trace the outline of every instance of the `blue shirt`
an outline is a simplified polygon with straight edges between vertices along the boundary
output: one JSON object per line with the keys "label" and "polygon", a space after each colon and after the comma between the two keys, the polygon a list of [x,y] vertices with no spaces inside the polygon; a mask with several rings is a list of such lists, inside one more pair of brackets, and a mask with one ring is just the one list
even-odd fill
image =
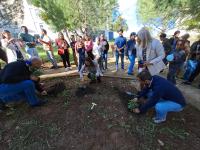
{"label": "blue shirt", "polygon": [[130,39],[127,43],[126,48],[126,55],[129,56],[134,55],[135,57],[136,53],[136,47],[135,49],[136,42],[135,41]]}
{"label": "blue shirt", "polygon": [[150,89],[151,89],[153,93],[152,94],[150,98],[148,99],[146,103],[140,106],[140,112],[142,113],[146,112],[149,108],[154,107],[161,99],[163,100],[172,101],[179,104],[184,107],[186,105],[184,96],[182,94],[178,88],[170,82],[163,78],[158,76],[154,76],[153,75],[152,80],[150,87],[148,89],[144,89],[139,96],[139,98],[145,96],[147,96],[146,95]]}
{"label": "blue shirt", "polygon": [[[115,39],[115,43],[114,44],[119,48],[121,48],[125,46],[126,44],[126,38],[122,36],[120,36]],[[124,53],[124,49],[122,49],[121,52]]]}

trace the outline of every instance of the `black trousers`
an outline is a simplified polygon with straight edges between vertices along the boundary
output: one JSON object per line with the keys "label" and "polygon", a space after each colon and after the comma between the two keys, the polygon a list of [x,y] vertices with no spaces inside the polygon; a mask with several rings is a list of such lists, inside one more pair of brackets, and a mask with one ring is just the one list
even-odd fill
{"label": "black trousers", "polygon": [[189,79],[190,82],[194,82],[192,81],[199,75],[200,71],[200,61],[199,61],[196,68],[192,74],[191,75]]}
{"label": "black trousers", "polygon": [[65,50],[63,55],[60,55],[62,59],[64,67],[67,68],[67,67],[71,67],[70,61],[69,52],[68,50]]}

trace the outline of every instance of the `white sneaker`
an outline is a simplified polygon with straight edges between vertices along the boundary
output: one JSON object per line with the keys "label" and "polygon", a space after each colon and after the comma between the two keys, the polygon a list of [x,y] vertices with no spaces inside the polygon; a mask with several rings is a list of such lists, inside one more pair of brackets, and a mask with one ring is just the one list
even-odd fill
{"label": "white sneaker", "polygon": [[70,71],[71,69],[72,71],[72,67],[68,67]]}
{"label": "white sneaker", "polygon": [[153,119],[154,123],[159,124],[166,121],[166,119],[159,119],[155,117],[151,118]]}
{"label": "white sneaker", "polygon": [[66,72],[70,70],[69,69],[68,67],[66,68],[65,69]]}
{"label": "white sneaker", "polygon": [[103,76],[103,74],[104,73],[100,72],[100,76]]}

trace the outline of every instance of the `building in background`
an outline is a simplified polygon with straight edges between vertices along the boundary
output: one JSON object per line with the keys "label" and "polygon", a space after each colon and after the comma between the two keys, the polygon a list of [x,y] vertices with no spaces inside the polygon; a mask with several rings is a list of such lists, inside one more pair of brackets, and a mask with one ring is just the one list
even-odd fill
{"label": "building in background", "polygon": [[39,14],[39,8],[33,6],[28,3],[27,0],[1,0],[0,7],[0,32],[3,30],[8,30],[12,33],[14,37],[18,37],[17,36],[20,31],[20,27],[23,25],[28,27],[29,31],[30,34],[38,36],[43,28],[47,30],[48,34],[51,38],[55,38],[56,34],[51,31],[49,27],[44,21],[40,19]]}

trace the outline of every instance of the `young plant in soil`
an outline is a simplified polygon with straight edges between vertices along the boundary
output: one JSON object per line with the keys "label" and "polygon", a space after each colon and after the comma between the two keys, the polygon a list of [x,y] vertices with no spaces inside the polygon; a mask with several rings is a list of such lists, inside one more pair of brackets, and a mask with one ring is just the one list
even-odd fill
{"label": "young plant in soil", "polygon": [[132,110],[139,107],[139,104],[134,100],[129,100],[128,105],[128,109],[131,110]]}

